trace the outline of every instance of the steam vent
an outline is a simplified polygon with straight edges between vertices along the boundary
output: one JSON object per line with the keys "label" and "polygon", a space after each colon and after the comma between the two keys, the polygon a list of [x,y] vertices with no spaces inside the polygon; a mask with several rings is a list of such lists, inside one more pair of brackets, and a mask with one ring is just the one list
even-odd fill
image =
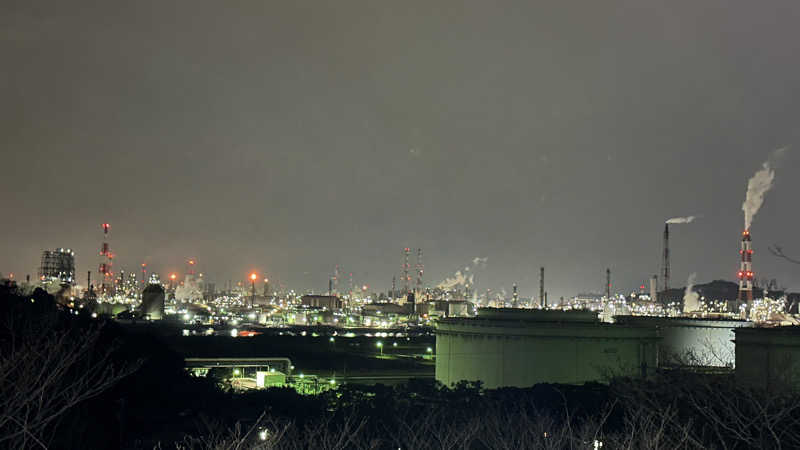
{"label": "steam vent", "polygon": [[480,309],[476,318],[452,318],[439,320],[436,331],[436,379],[447,386],[462,380],[483,382],[485,388],[494,388],[507,386],[528,387],[538,383],[556,383],[579,384],[592,381],[602,382],[613,376],[643,376],[656,370],[658,346],[657,329],[651,328],[601,323],[595,312],[504,309]]}

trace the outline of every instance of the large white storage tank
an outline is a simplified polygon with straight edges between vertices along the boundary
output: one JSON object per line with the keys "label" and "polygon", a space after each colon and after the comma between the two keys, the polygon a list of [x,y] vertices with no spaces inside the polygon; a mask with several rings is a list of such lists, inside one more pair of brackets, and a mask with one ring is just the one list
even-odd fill
{"label": "large white storage tank", "polygon": [[528,387],[538,383],[560,383],[579,384],[591,381],[604,381],[613,376],[640,376],[654,371],[657,364],[657,331],[650,328],[599,323],[596,313],[588,311],[563,311],[504,309],[480,309],[476,318],[452,318],[440,320],[436,327],[436,379],[447,386],[462,380],[481,381],[487,389],[507,386]]}
{"label": "large white storage tank", "polygon": [[637,326],[655,329],[661,338],[659,352],[659,366],[664,367],[685,366],[708,367],[724,367],[733,368],[736,360],[734,342],[734,329],[753,326],[753,322],[731,319],[675,317],[633,316],[615,316],[616,323],[622,325]]}

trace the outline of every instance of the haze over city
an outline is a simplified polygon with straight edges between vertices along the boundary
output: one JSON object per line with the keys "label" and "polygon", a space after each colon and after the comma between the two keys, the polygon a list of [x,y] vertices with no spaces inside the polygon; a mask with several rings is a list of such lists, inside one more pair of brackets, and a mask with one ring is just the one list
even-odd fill
{"label": "haze over city", "polygon": [[296,289],[324,291],[335,264],[375,291],[389,290],[392,275],[400,276],[403,247],[425,249],[425,285],[436,284],[479,257],[489,258],[476,288],[508,291],[515,282],[524,296],[535,296],[539,266],[546,266],[551,298],[604,289],[606,267],[611,268],[615,290],[633,290],[659,271],[661,228],[666,218],[699,215],[694,223],[672,227],[673,285],[679,285],[695,272],[699,281],[735,280],[746,182],[775,149],[789,147],[776,170],[775,184],[752,226],[758,272],[793,290],[800,288],[796,267],[766,252],[772,243],[800,256],[795,224],[800,216],[795,204],[798,131],[796,24],[800,8],[792,1],[772,1],[770,9],[753,2],[671,2],[668,6],[626,1],[607,3],[547,2],[401,2],[238,2],[221,11],[214,2],[4,2],[0,8],[0,51],[4,56],[0,87],[0,132],[6,171],[0,181],[4,202],[0,272],[35,275],[42,249],[68,246],[75,250],[78,276],[96,268],[101,223],[110,222],[117,267],[136,269],[143,261],[161,273],[181,270],[190,256],[219,284],[258,271]]}
{"label": "haze over city", "polygon": [[800,448],[800,211],[797,207],[800,160],[800,2],[725,0],[494,1],[266,0],[1,0],[0,5],[0,305],[0,449],[466,450]]}

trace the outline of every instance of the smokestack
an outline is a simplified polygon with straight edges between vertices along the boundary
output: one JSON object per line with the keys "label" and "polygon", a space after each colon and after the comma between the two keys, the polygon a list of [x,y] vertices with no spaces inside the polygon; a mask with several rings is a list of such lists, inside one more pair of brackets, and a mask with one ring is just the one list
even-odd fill
{"label": "smokestack", "polygon": [[611,299],[610,290],[611,292],[611,275],[610,268],[606,268],[606,297],[607,299]]}
{"label": "smokestack", "polygon": [[337,264],[336,263],[335,268],[333,280],[333,288],[332,290],[333,294],[338,294],[338,290],[339,272],[339,265]]}
{"label": "smokestack", "polygon": [[544,283],[544,267],[540,267],[540,296],[539,294],[540,302],[540,306],[544,307],[545,305]]}
{"label": "smokestack", "polygon": [[410,248],[406,247],[404,250],[403,278],[404,288],[404,293],[407,294],[410,290],[410,278],[409,271],[410,267],[409,260]]}
{"label": "smokestack", "polygon": [[391,298],[394,299],[395,299],[396,293],[396,276],[393,276],[392,279]]}
{"label": "smokestack", "polygon": [[519,307],[518,296],[517,285],[515,282],[513,285],[512,305],[513,308],[517,308]]}
{"label": "smokestack", "polygon": [[417,271],[416,290],[418,295],[421,295],[423,287],[423,280],[422,282],[423,274],[423,270],[424,268],[422,260],[423,254],[421,248],[418,248],[417,256],[416,271]]}
{"label": "smokestack", "polygon": [[650,293],[651,301],[656,301],[657,299],[657,275],[653,275],[650,279]]}
{"label": "smokestack", "polygon": [[737,300],[737,306],[746,300],[749,305],[753,299],[753,283],[754,273],[752,270],[752,252],[750,231],[747,229],[742,232],[742,237],[740,254],[741,256],[740,269],[737,275],[739,280],[739,288]]}
{"label": "smokestack", "polygon": [[663,289],[665,293],[669,288],[670,269],[669,252],[669,224],[665,223],[664,233],[663,238],[663,274],[662,272],[663,280]]}
{"label": "smokestack", "polygon": [[330,276],[329,281],[328,294],[329,296],[333,295],[333,278],[331,277]]}

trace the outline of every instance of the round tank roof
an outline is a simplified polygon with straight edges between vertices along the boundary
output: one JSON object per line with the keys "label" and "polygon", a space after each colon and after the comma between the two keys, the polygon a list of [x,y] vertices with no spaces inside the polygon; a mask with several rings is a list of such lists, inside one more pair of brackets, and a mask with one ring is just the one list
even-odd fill
{"label": "round tank roof", "polygon": [[163,287],[157,284],[149,284],[143,291],[143,293],[161,293],[161,294],[165,293],[165,291]]}
{"label": "round tank roof", "polygon": [[523,309],[514,308],[480,308],[478,311],[478,318],[482,319],[520,321],[541,322],[576,322],[591,323],[598,322],[598,313],[593,311],[585,310],[567,310],[569,311],[555,310]]}

